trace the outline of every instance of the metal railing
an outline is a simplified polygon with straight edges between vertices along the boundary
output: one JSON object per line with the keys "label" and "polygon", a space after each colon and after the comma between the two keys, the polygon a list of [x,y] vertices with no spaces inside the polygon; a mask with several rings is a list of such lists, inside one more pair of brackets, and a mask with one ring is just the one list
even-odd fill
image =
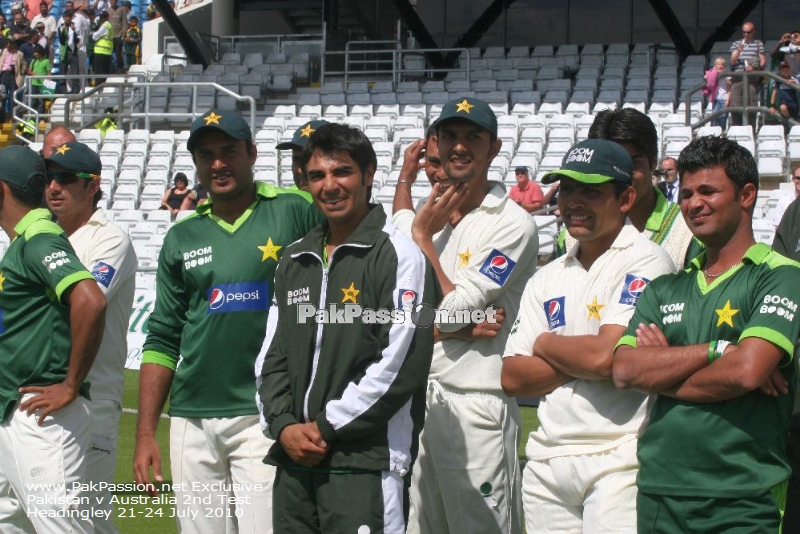
{"label": "metal railing", "polygon": [[[222,95],[232,98],[240,105],[245,118],[249,117],[249,122],[254,135],[256,128],[256,106],[253,96],[243,96],[217,83],[205,82],[145,82],[142,72],[121,77],[111,77],[103,84],[85,89],[78,93],[58,93],[51,95],[32,95],[30,89],[33,76],[29,76],[22,87],[15,91],[13,120],[14,124],[30,122],[38,126],[40,120],[47,119],[55,123],[63,123],[67,128],[80,129],[92,125],[106,118],[113,118],[118,126],[141,127],[149,130],[154,121],[182,121],[188,124],[209,109],[208,99]],[[184,88],[189,104],[185,111],[166,110],[154,116],[151,110],[154,90],[163,89],[165,99],[167,90]],[[50,99],[54,100],[48,113],[39,113],[32,104],[35,99]],[[55,80],[89,79],[93,76],[54,75],[46,78]],[[36,126],[32,140],[15,133],[18,139],[27,143],[40,141],[40,132]]]}
{"label": "metal railing", "polygon": [[[784,117],[778,113],[772,113],[768,107],[763,105],[749,106],[751,86],[750,78],[762,78],[771,79],[777,82],[786,82],[783,78],[769,71],[753,71],[749,72],[735,71],[721,71],[718,75],[718,80],[723,80],[727,77],[734,79],[741,79],[742,85],[742,98],[743,106],[727,107],[717,111],[713,111],[700,118],[697,122],[692,122],[691,109],[691,96],[705,88],[705,83],[700,84],[687,91],[684,97],[685,107],[685,124],[695,129],[723,115],[730,113],[740,113],[742,117],[742,125],[750,125],[750,114],[761,112],[765,118],[769,117],[788,124],[795,125],[800,124],[796,119]],[[800,87],[795,89],[800,100]]]}
{"label": "metal railing", "polygon": [[[464,72],[467,80],[470,80],[470,57],[467,48],[427,49],[352,49],[351,45],[356,46],[384,45],[388,43],[397,45],[397,41],[369,41],[348,43],[345,51],[325,51],[321,80],[322,85],[327,77],[342,77],[346,83],[357,80],[370,82],[390,79],[396,85],[407,77],[426,77],[440,73],[445,74],[452,72]],[[445,54],[450,52],[465,52],[466,61],[465,65],[451,68],[436,68],[428,64],[424,54],[428,53]],[[333,58],[344,57],[344,70],[327,69],[328,62]],[[418,68],[405,68],[405,58],[422,59],[422,65]]]}

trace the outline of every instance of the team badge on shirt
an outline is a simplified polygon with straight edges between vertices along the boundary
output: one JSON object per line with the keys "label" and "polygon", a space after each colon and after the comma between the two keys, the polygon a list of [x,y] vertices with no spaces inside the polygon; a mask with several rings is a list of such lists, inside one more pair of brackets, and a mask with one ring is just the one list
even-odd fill
{"label": "team badge on shirt", "polygon": [[270,236],[265,244],[265,245],[256,247],[262,252],[262,257],[261,261],[263,262],[268,259],[272,259],[277,262],[279,261],[278,253],[282,246],[275,245]]}
{"label": "team badge on shirt", "polygon": [[566,326],[565,315],[565,297],[561,296],[545,301],[543,305],[548,324],[549,329],[553,330],[559,327]]}
{"label": "team badge on shirt", "polygon": [[651,280],[634,274],[628,273],[625,278],[620,298],[619,303],[634,306],[637,304],[639,297],[644,290],[646,286]]}
{"label": "team badge on shirt", "polygon": [[397,309],[413,309],[416,305],[417,297],[416,293],[412,290],[408,289],[400,289],[398,293],[398,300]]}
{"label": "team badge on shirt", "polygon": [[723,324],[727,324],[731,327],[735,326],[733,325],[733,318],[739,311],[739,309],[735,309],[731,307],[730,298],[726,302],[726,303],[722,309],[717,309],[715,310],[718,315],[718,320],[716,326],[718,327]]}
{"label": "team badge on shirt", "polygon": [[98,283],[101,284],[107,288],[109,288],[112,280],[117,270],[111,265],[104,262],[97,262],[93,268],[91,273]]}
{"label": "team badge on shirt", "polygon": [[360,291],[354,287],[354,282],[351,282],[349,288],[341,288],[343,293],[343,297],[341,302],[344,303],[349,301],[354,304],[358,304],[356,298]]}
{"label": "team badge on shirt", "polygon": [[493,249],[481,267],[479,272],[499,285],[503,286],[513,270],[517,262],[512,260],[507,256],[496,249]]}

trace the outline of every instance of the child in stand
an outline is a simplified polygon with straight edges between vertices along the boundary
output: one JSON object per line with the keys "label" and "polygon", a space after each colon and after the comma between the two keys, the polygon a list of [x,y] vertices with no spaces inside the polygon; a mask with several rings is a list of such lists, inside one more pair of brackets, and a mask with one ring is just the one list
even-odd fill
{"label": "child in stand", "polygon": [[37,112],[42,113],[45,111],[45,99],[41,98],[36,98],[37,95],[41,95],[45,79],[41,77],[49,75],[51,68],[49,60],[45,52],[45,48],[37,43],[34,47],[34,56],[29,66],[27,74],[36,77],[31,80],[31,95],[35,97],[32,100],[31,105]]}
{"label": "child in stand", "polygon": [[139,64],[140,62],[140,55],[141,33],[138,24],[138,19],[136,15],[131,14],[128,18],[128,27],[125,33],[124,40],[125,70],[132,65]]}
{"label": "child in stand", "polygon": [[[707,98],[712,111],[719,111],[729,106],[730,100],[730,88],[731,82],[729,77],[720,80],[719,73],[725,70],[726,66],[726,61],[724,57],[717,57],[714,61],[713,67],[707,71],[704,76],[706,81],[706,85],[702,93]],[[724,130],[726,126],[728,114],[724,114],[717,117],[710,122],[711,125],[719,126]]]}

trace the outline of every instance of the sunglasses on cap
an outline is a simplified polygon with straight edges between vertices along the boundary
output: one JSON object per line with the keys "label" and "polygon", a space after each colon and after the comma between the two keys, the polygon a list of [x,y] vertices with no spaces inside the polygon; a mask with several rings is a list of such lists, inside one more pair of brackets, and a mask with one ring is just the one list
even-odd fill
{"label": "sunglasses on cap", "polygon": [[88,173],[63,171],[59,172],[51,171],[47,173],[47,184],[54,180],[61,185],[68,185],[74,183],[79,179],[91,179],[97,177],[97,175]]}

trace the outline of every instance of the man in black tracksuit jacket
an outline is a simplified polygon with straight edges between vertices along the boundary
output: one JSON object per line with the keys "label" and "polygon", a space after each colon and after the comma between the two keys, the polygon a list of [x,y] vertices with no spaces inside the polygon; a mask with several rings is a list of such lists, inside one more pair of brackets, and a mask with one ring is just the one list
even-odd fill
{"label": "man in black tracksuit jacket", "polygon": [[417,439],[424,417],[424,392],[432,354],[433,330],[413,324],[410,312],[425,302],[433,309],[442,295],[429,263],[416,245],[392,226],[381,206],[367,203],[377,160],[370,142],[358,129],[331,123],[313,133],[303,153],[303,167],[309,182],[309,190],[326,221],[286,249],[276,271],[273,307],[270,312],[264,348],[256,369],[260,381],[258,392],[269,436],[276,440],[265,461],[278,466],[273,496],[274,532],[362,532],[405,533],[407,513],[407,476],[416,452]]}

